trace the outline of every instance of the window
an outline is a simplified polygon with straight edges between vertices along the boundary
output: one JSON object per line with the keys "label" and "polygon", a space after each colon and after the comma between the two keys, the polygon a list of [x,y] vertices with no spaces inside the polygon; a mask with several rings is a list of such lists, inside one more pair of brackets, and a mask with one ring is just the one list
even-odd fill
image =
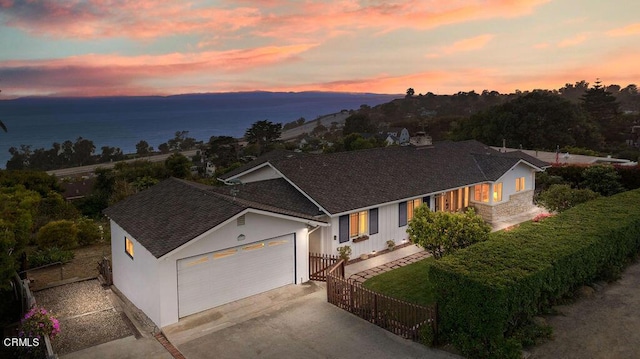
{"label": "window", "polygon": [[368,211],[363,211],[359,212],[353,213],[349,215],[349,237],[352,238],[367,234],[368,228],[368,224],[367,217]]}
{"label": "window", "polygon": [[129,238],[125,237],[125,253],[131,257],[133,260],[134,254],[134,248],[133,243]]}
{"label": "window", "polygon": [[489,184],[483,184],[479,185],[475,185],[474,188],[474,201],[479,202],[488,202],[489,200]]}
{"label": "window", "polygon": [[498,202],[502,201],[502,183],[495,183],[494,186],[493,196],[493,200],[494,202]]}
{"label": "window", "polygon": [[398,204],[399,212],[399,226],[401,227],[407,225],[408,221],[412,219],[414,214],[415,209],[422,204],[422,198],[411,200],[405,202],[401,202]]}
{"label": "window", "polygon": [[525,190],[525,177],[521,177],[516,179],[516,192],[520,191]]}
{"label": "window", "polygon": [[416,209],[422,204],[422,200],[423,199],[419,198],[418,199],[410,200],[407,203],[407,221],[409,221],[413,218],[415,209]]}

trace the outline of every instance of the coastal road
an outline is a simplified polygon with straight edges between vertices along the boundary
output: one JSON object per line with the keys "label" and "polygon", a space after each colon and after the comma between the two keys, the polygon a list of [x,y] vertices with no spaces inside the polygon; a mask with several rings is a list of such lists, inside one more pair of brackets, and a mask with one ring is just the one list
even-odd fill
{"label": "coastal road", "polygon": [[[60,178],[77,176],[90,174],[94,172],[96,168],[113,168],[117,162],[132,162],[140,160],[147,160],[153,162],[158,162],[166,160],[171,154],[156,155],[121,161],[84,166],[61,169],[47,171],[48,174],[53,175]],[[305,133],[311,133],[318,124],[318,119],[308,122],[298,127],[282,132],[280,139],[284,141],[293,139]],[[319,117],[319,120],[322,125],[329,128],[332,122],[336,122],[340,124],[344,124],[346,118],[350,116],[350,112],[340,112],[338,113],[330,114]],[[180,153],[188,157],[194,156],[198,150],[188,150]]]}
{"label": "coastal road", "polygon": [[[286,131],[283,131],[281,135],[280,140],[285,141],[293,139],[305,133],[311,133],[318,123],[316,118],[316,120],[309,121],[302,125]],[[342,124],[345,122],[346,118],[350,116],[350,112],[341,112],[322,116],[319,119],[321,124],[326,127],[329,128],[332,122],[336,122]]]}
{"label": "coastal road", "polygon": [[[89,174],[94,172],[96,168],[113,168],[116,163],[125,162],[132,162],[142,160],[146,160],[152,162],[160,162],[166,160],[172,153],[168,154],[164,154],[145,157],[141,157],[134,159],[120,161],[107,163],[103,163],[92,165],[77,167],[53,170],[47,171],[47,174],[56,176],[57,177],[70,177],[82,175]],[[189,157],[194,156],[198,150],[190,150],[181,152],[184,156]]]}

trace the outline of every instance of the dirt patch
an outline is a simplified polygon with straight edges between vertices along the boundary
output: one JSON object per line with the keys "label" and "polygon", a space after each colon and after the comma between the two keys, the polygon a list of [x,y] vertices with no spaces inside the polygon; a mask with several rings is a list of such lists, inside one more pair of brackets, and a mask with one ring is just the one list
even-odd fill
{"label": "dirt patch", "polygon": [[57,265],[28,272],[28,277],[31,281],[30,286],[32,290],[37,290],[59,281],[71,278],[81,278],[98,277],[97,263],[105,256],[110,259],[111,257],[111,247],[109,243],[102,243],[84,247],[73,250],[75,255],[73,260],[63,265]]}
{"label": "dirt patch", "polygon": [[640,305],[640,263],[635,263],[627,269],[620,280],[600,288],[588,297],[581,298],[574,304],[556,307],[560,314],[546,318],[548,322],[554,329],[554,339],[530,350],[530,359],[555,358],[614,358],[618,359],[633,358],[638,358],[638,348],[640,348],[640,316],[638,312]]}

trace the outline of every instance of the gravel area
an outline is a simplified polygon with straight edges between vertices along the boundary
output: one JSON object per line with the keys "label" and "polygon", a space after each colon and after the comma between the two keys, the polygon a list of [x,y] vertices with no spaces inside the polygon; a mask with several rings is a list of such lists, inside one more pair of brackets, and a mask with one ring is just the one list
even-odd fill
{"label": "gravel area", "polygon": [[60,319],[112,308],[114,308],[110,300],[107,296],[107,292],[103,289],[97,280],[88,280],[60,286],[35,292],[36,301],[40,305],[55,313]]}
{"label": "gravel area", "polygon": [[131,331],[123,319],[121,314],[113,310],[107,310],[83,316],[61,320],[61,334],[52,341],[54,352],[59,355],[62,355],[131,335]]}
{"label": "gravel area", "polygon": [[97,280],[88,280],[64,285],[40,291],[35,292],[36,301],[39,305],[51,310],[60,321],[61,333],[52,342],[54,351],[59,355],[65,354],[128,336],[133,334],[123,314],[116,310],[107,294]]}

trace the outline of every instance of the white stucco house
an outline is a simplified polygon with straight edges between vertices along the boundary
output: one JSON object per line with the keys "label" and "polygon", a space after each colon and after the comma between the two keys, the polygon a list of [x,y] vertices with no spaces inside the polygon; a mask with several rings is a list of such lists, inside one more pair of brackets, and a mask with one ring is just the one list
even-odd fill
{"label": "white stucco house", "polygon": [[431,145],[394,147],[328,154],[310,154],[282,151],[271,152],[225,175],[220,179],[231,186],[214,187],[172,178],[109,207],[104,213],[111,219],[113,273],[114,285],[160,327],[175,323],[183,317],[242,298],[288,284],[300,284],[309,280],[309,253],[337,254],[337,246],[350,245],[353,251],[352,257],[386,248],[388,239],[400,244],[407,240],[406,229],[416,207],[424,203],[435,211],[457,211],[473,205],[488,223],[527,211],[533,206],[534,175],[549,164],[520,152],[501,153],[476,141],[435,143]]}

